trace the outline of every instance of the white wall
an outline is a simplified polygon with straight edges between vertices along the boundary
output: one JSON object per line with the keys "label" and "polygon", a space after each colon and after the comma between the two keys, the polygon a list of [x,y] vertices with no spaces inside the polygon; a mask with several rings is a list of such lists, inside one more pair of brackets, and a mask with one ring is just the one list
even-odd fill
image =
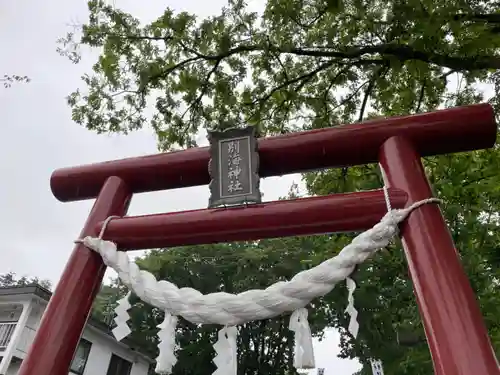
{"label": "white wall", "polygon": [[147,375],[149,365],[144,358],[127,348],[119,344],[111,337],[107,337],[100,333],[94,328],[87,326],[82,337],[92,343],[88,360],[84,371],[84,375],[106,374],[112,353],[133,363],[131,375]]}
{"label": "white wall", "polygon": [[[147,375],[149,366],[148,362],[142,357],[136,354],[131,350],[118,344],[114,339],[106,337],[95,329],[87,326],[82,337],[92,343],[91,349],[83,375],[105,375],[107,371],[112,354],[116,354],[122,358],[133,363],[132,368],[131,375]],[[21,362],[11,362],[6,375],[16,375],[19,371]],[[69,375],[75,375],[70,372]]]}
{"label": "white wall", "polygon": [[39,326],[44,312],[46,307],[46,302],[40,302],[42,303],[35,304],[32,308],[32,310],[28,319],[27,326],[36,330]]}
{"label": "white wall", "polygon": [[42,316],[47,304],[45,301],[33,300],[32,308],[25,327],[22,332],[16,349],[14,353],[15,356],[22,359],[25,358],[29,348],[33,342],[36,332],[40,324]]}
{"label": "white wall", "polygon": [[[145,358],[139,355],[124,345],[120,344],[112,337],[91,326],[87,325],[85,329],[82,337],[92,343],[92,345],[84,372],[84,375],[105,375],[107,371],[112,354],[115,354],[124,359],[132,362],[132,370],[130,375],[148,375],[149,364]],[[27,331],[27,327],[37,330],[39,327],[43,313],[46,307],[46,303],[42,302],[39,304],[34,305],[27,322],[26,326],[22,332]],[[21,362],[11,362],[7,370],[7,375],[16,375],[19,370]],[[10,312],[3,314],[0,308],[0,319],[9,320],[18,320],[22,308],[20,307],[14,312],[18,315],[12,319],[10,319]],[[14,355],[23,359],[25,355],[24,350],[15,350]],[[31,335],[25,340],[27,345],[20,345],[27,351],[23,346],[30,346],[32,339]]]}

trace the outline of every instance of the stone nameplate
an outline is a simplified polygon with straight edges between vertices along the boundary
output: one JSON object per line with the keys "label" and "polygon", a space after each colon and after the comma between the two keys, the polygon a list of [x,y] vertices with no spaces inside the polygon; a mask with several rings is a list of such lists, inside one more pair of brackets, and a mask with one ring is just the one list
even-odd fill
{"label": "stone nameplate", "polygon": [[261,194],[259,188],[259,183],[258,168],[259,158],[257,148],[257,142],[254,127],[248,127],[243,129],[230,129],[221,132],[217,131],[209,132],[208,138],[210,142],[210,155],[209,170],[211,181],[209,186],[210,190],[209,207],[213,207],[229,205],[235,205],[261,202]]}

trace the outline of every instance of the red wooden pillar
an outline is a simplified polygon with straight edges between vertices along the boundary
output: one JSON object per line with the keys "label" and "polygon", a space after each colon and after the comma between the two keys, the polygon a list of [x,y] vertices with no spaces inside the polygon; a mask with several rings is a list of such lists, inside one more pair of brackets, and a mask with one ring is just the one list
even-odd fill
{"label": "red wooden pillar", "polygon": [[[67,375],[70,364],[89,314],[92,304],[100,286],[106,268],[100,255],[86,248],[82,245],[77,245],[74,249],[55,291],[43,316],[42,321],[32,345],[20,368],[19,375]],[[80,236],[96,235],[95,230],[97,223],[112,215],[123,216],[127,211],[131,196],[128,188],[122,179],[115,177],[109,177],[105,183],[93,207]]]}
{"label": "red wooden pillar", "polygon": [[[434,364],[435,373],[439,375],[500,375],[499,366],[491,345],[476,298],[461,264],[450,234],[439,207],[433,203],[422,207],[413,212],[401,227],[403,243],[410,272]],[[380,151],[380,163],[386,173],[386,185],[408,192],[408,204],[433,196],[419,156],[411,143],[402,138],[394,137],[385,142]]]}

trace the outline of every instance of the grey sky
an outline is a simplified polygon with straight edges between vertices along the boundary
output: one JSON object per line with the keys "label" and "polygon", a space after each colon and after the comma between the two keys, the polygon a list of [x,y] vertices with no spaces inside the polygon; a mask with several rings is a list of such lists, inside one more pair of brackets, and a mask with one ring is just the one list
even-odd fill
{"label": "grey sky", "polygon": [[[64,35],[70,24],[83,23],[87,17],[86,1],[47,0],[42,2],[24,0],[12,2],[5,0],[0,2],[0,40],[4,53],[0,62],[0,74],[29,75],[32,83],[15,85],[10,89],[0,89],[1,134],[0,139],[1,173],[0,195],[2,248],[0,252],[0,273],[12,271],[20,275],[36,276],[49,279],[56,284],[72,249],[72,243],[84,223],[92,202],[60,203],[52,196],[49,185],[50,174],[57,168],[147,154],[156,152],[155,140],[149,129],[124,137],[94,134],[73,123],[64,97],[76,88],[82,86],[79,76],[89,71],[96,55],[88,51],[84,54],[82,63],[74,65],[56,53],[56,39]],[[209,189],[204,186],[174,191],[135,196],[129,214],[137,214],[176,211],[206,207]],[[194,12],[201,16],[216,12],[226,3],[222,0],[203,1],[199,0],[135,1],[116,1],[118,6],[147,21],[157,17],[165,7]],[[351,375],[359,366],[356,362],[337,359],[338,334],[332,331],[328,333],[326,340],[316,345],[317,365],[326,368],[326,374]],[[265,179],[262,188],[266,200],[274,200],[286,194],[292,182],[299,182],[300,176]],[[250,1],[252,8],[259,10],[264,0]]]}

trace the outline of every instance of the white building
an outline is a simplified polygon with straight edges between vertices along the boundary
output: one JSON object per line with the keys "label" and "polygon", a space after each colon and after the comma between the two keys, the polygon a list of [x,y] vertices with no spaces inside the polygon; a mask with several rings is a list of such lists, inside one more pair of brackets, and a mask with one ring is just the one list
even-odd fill
{"label": "white building", "polygon": [[[40,324],[41,319],[51,295],[49,291],[37,285],[32,286],[0,288],[0,375],[15,375],[19,370],[21,363],[34,339],[35,334]],[[146,375],[153,361],[150,357],[134,349],[130,341],[125,339],[120,342],[116,341],[106,325],[89,319],[72,362],[69,375]]]}

